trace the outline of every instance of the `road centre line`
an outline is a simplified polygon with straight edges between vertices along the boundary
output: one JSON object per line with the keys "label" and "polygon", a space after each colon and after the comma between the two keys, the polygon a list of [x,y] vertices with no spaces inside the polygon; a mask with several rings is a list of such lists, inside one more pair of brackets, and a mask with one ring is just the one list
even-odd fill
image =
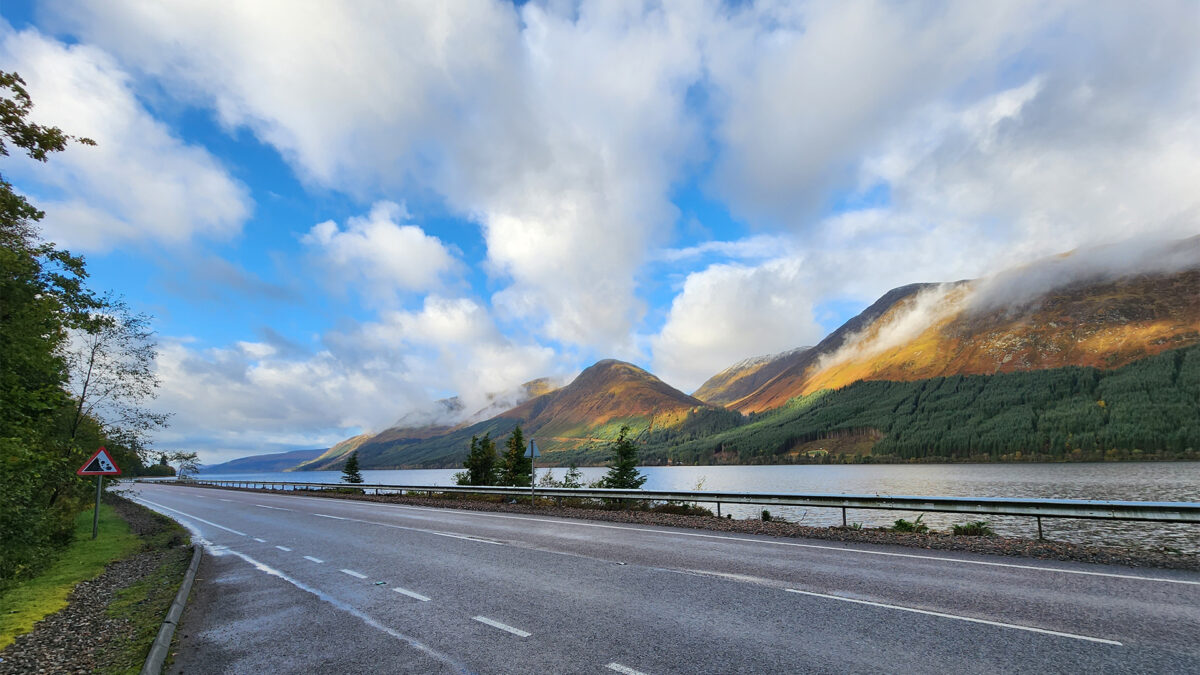
{"label": "road centre line", "polygon": [[531,633],[482,616],[476,616],[472,619],[474,620],[513,634],[523,638],[531,636]]}
{"label": "road centre line", "polygon": [[1113,640],[1026,626],[938,612],[845,597],[786,588],[788,592],[821,598],[921,614],[999,627],[1026,631],[1117,646],[1125,646],[1120,642]]}
{"label": "road centre line", "polygon": [[340,571],[348,575],[361,579],[367,579],[368,576],[353,570],[345,569],[340,569]]}
{"label": "road centre line", "polygon": [[398,587],[394,587],[390,590],[423,602],[427,602],[431,599],[427,597],[409,590]]}
{"label": "road centre line", "polygon": [[[401,510],[422,511],[444,514],[448,511],[453,511],[455,515],[525,521],[615,530],[644,532],[669,536],[677,536],[732,541],[849,553],[993,567],[1152,582],[1200,586],[1200,581],[1059,568],[1011,563],[961,559],[942,556],[932,556],[803,543],[691,532],[676,532],[652,528],[611,525],[567,520],[477,512],[464,509],[447,509],[391,504],[369,503],[353,504],[349,499],[342,506],[357,508],[383,507]],[[279,494],[281,498],[317,501],[328,504],[329,498],[324,498]],[[447,536],[451,535],[418,528],[409,528],[381,523],[374,524],[426,532]]]}
{"label": "road centre line", "polygon": [[[675,532],[650,528],[621,526],[550,519],[475,512],[464,509],[441,509],[389,504],[372,504],[368,506],[381,506],[398,509],[443,512],[452,510],[457,514],[467,514],[473,516],[581,526],[616,530],[645,532],[673,536],[682,536],[794,547],[892,557],[1018,569],[1165,583],[1169,583],[1200,586],[1200,581],[1141,576],[1137,575],[1076,570],[1030,565],[959,559],[941,556],[930,556],[902,553],[866,550],[853,548],[811,544],[689,532]],[[322,498],[298,497],[304,499],[318,500]]]}
{"label": "road centre line", "polygon": [[628,675],[648,675],[646,674],[624,665],[614,662],[609,662],[605,667],[611,670]]}
{"label": "road centre line", "polygon": [[177,513],[188,518],[225,530],[240,536],[249,536],[244,533],[195,516],[157,503],[149,500],[142,499],[140,500],[171,512]]}
{"label": "road centre line", "polygon": [[317,558],[305,555],[307,556],[302,556],[306,559],[311,561],[315,563],[323,563],[324,561],[318,558]]}
{"label": "road centre line", "polygon": [[287,552],[291,552],[293,549],[284,546],[276,545],[275,544],[275,548],[279,549],[279,550]]}

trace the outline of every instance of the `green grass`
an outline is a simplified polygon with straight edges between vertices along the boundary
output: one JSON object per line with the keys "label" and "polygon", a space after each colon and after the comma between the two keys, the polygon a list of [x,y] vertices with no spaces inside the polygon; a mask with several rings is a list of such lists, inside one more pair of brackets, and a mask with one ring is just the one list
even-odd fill
{"label": "green grass", "polygon": [[127,621],[133,626],[133,635],[127,638],[123,636],[106,646],[103,656],[103,665],[98,672],[111,674],[120,673],[138,673],[142,667],[149,649],[159,630],[189,565],[192,554],[191,548],[181,547],[171,550],[157,569],[141,581],[117,592],[116,597],[108,604],[107,611],[110,616]]}
{"label": "green grass", "polygon": [[74,540],[44,572],[9,589],[0,599],[0,649],[7,647],[19,635],[31,630],[36,622],[66,606],[67,597],[76,584],[97,577],[109,562],[127,556],[141,547],[141,541],[111,507],[102,504],[99,521],[99,536],[95,541],[91,537],[93,513],[90,509],[80,513],[76,518]]}

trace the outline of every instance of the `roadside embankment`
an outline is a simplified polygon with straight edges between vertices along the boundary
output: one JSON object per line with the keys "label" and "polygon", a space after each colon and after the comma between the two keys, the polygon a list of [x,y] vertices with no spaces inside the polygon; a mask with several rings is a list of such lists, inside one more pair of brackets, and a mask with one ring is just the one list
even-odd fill
{"label": "roadside embankment", "polygon": [[[123,537],[123,545],[103,564],[101,572],[75,585],[66,598],[66,605],[37,622],[31,631],[18,635],[0,654],[0,674],[40,672],[138,673],[179,586],[191,557],[186,531],[173,521],[120,497],[106,494],[101,515],[109,524],[99,537]],[[73,565],[91,540],[91,511],[87,511],[84,528],[77,532],[76,541],[46,573]],[[11,590],[2,601],[6,612],[21,611],[27,603],[44,601],[24,591],[43,578],[37,577]]]}
{"label": "roadside embankment", "polygon": [[[598,505],[574,505],[560,504],[551,499],[540,499],[534,507],[527,498],[514,502],[496,497],[469,496],[454,494],[386,494],[378,495],[325,491],[304,491],[305,496],[484,511],[519,513],[623,523],[690,528],[724,532],[826,540],[839,542],[896,545],[931,550],[956,551],[1135,567],[1200,570],[1200,556],[1164,549],[1077,544],[1057,541],[995,536],[967,536],[938,532],[916,533],[870,528],[814,527],[777,520],[719,518],[712,514],[672,513],[668,511],[688,511],[687,506],[665,505],[656,510],[608,508]],[[254,492],[279,492],[246,488],[220,488]],[[197,488],[218,489],[196,484]]]}

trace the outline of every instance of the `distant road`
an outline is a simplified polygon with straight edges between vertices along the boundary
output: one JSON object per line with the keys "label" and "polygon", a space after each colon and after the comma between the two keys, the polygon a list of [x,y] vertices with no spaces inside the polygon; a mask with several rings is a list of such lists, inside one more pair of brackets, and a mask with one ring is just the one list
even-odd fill
{"label": "distant road", "polygon": [[137,484],[131,497],[186,524],[205,541],[209,551],[183,622],[174,673],[362,672],[594,673],[1005,672],[1200,672],[1200,573],[1147,570],[700,531],[163,485]]}

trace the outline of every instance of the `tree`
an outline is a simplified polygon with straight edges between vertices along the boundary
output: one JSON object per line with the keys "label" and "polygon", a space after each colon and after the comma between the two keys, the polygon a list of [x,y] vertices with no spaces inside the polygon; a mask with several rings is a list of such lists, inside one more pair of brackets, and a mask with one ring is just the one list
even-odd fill
{"label": "tree", "polygon": [[119,439],[136,450],[144,448],[147,436],[154,428],[166,426],[169,415],[150,411],[143,404],[155,397],[160,381],[155,371],[156,348],[148,315],[133,312],[123,299],[107,296],[101,299],[101,309],[90,314],[83,328],[72,331],[70,348],[67,353],[67,363],[70,373],[69,387],[75,399],[75,410],[71,424],[71,438],[75,437],[80,421],[85,417],[92,417],[101,424],[103,433]]}
{"label": "tree", "polygon": [[642,475],[637,469],[638,452],[636,447],[628,437],[630,428],[626,425],[621,427],[618,437],[612,447],[612,458],[611,463],[607,465],[609,470],[601,480],[601,487],[619,489],[639,489],[647,481],[647,476]]}
{"label": "tree", "polygon": [[580,472],[576,462],[572,460],[569,465],[568,470],[561,482],[561,487],[568,488],[581,488],[584,486],[582,473]]}
{"label": "tree", "polygon": [[350,455],[343,467],[342,474],[343,472],[342,481],[351,484],[358,484],[363,483],[363,478],[359,469],[359,463],[357,455],[357,451],[353,451]]}
{"label": "tree", "polygon": [[532,458],[525,457],[526,447],[525,441],[521,427],[516,426],[505,443],[505,451],[501,460],[497,484],[508,486],[530,486],[532,466]]}
{"label": "tree", "polygon": [[494,442],[490,438],[490,434],[485,434],[482,439],[472,435],[470,443],[468,456],[464,463],[465,471],[455,474],[457,484],[471,486],[491,485],[495,484],[496,451]]}
{"label": "tree", "polygon": [[171,461],[178,463],[177,477],[184,478],[194,474],[199,473],[200,464],[198,458],[198,454],[195,452],[176,451],[170,455]]}
{"label": "tree", "polygon": [[[72,473],[87,455],[60,433],[62,417],[72,402],[64,389],[67,373],[62,353],[68,329],[77,326],[96,305],[94,296],[83,284],[86,274],[84,260],[41,240],[36,225],[44,216],[0,174],[0,459],[0,542],[0,589],[6,580],[29,573],[51,558],[48,551],[69,541],[75,512],[87,501],[88,483]],[[58,128],[41,126],[26,119],[34,106],[19,75],[0,71],[0,157],[9,157],[10,147],[20,148],[32,159],[45,163],[49,154],[62,151],[72,141],[94,146],[90,139],[72,137]]]}

